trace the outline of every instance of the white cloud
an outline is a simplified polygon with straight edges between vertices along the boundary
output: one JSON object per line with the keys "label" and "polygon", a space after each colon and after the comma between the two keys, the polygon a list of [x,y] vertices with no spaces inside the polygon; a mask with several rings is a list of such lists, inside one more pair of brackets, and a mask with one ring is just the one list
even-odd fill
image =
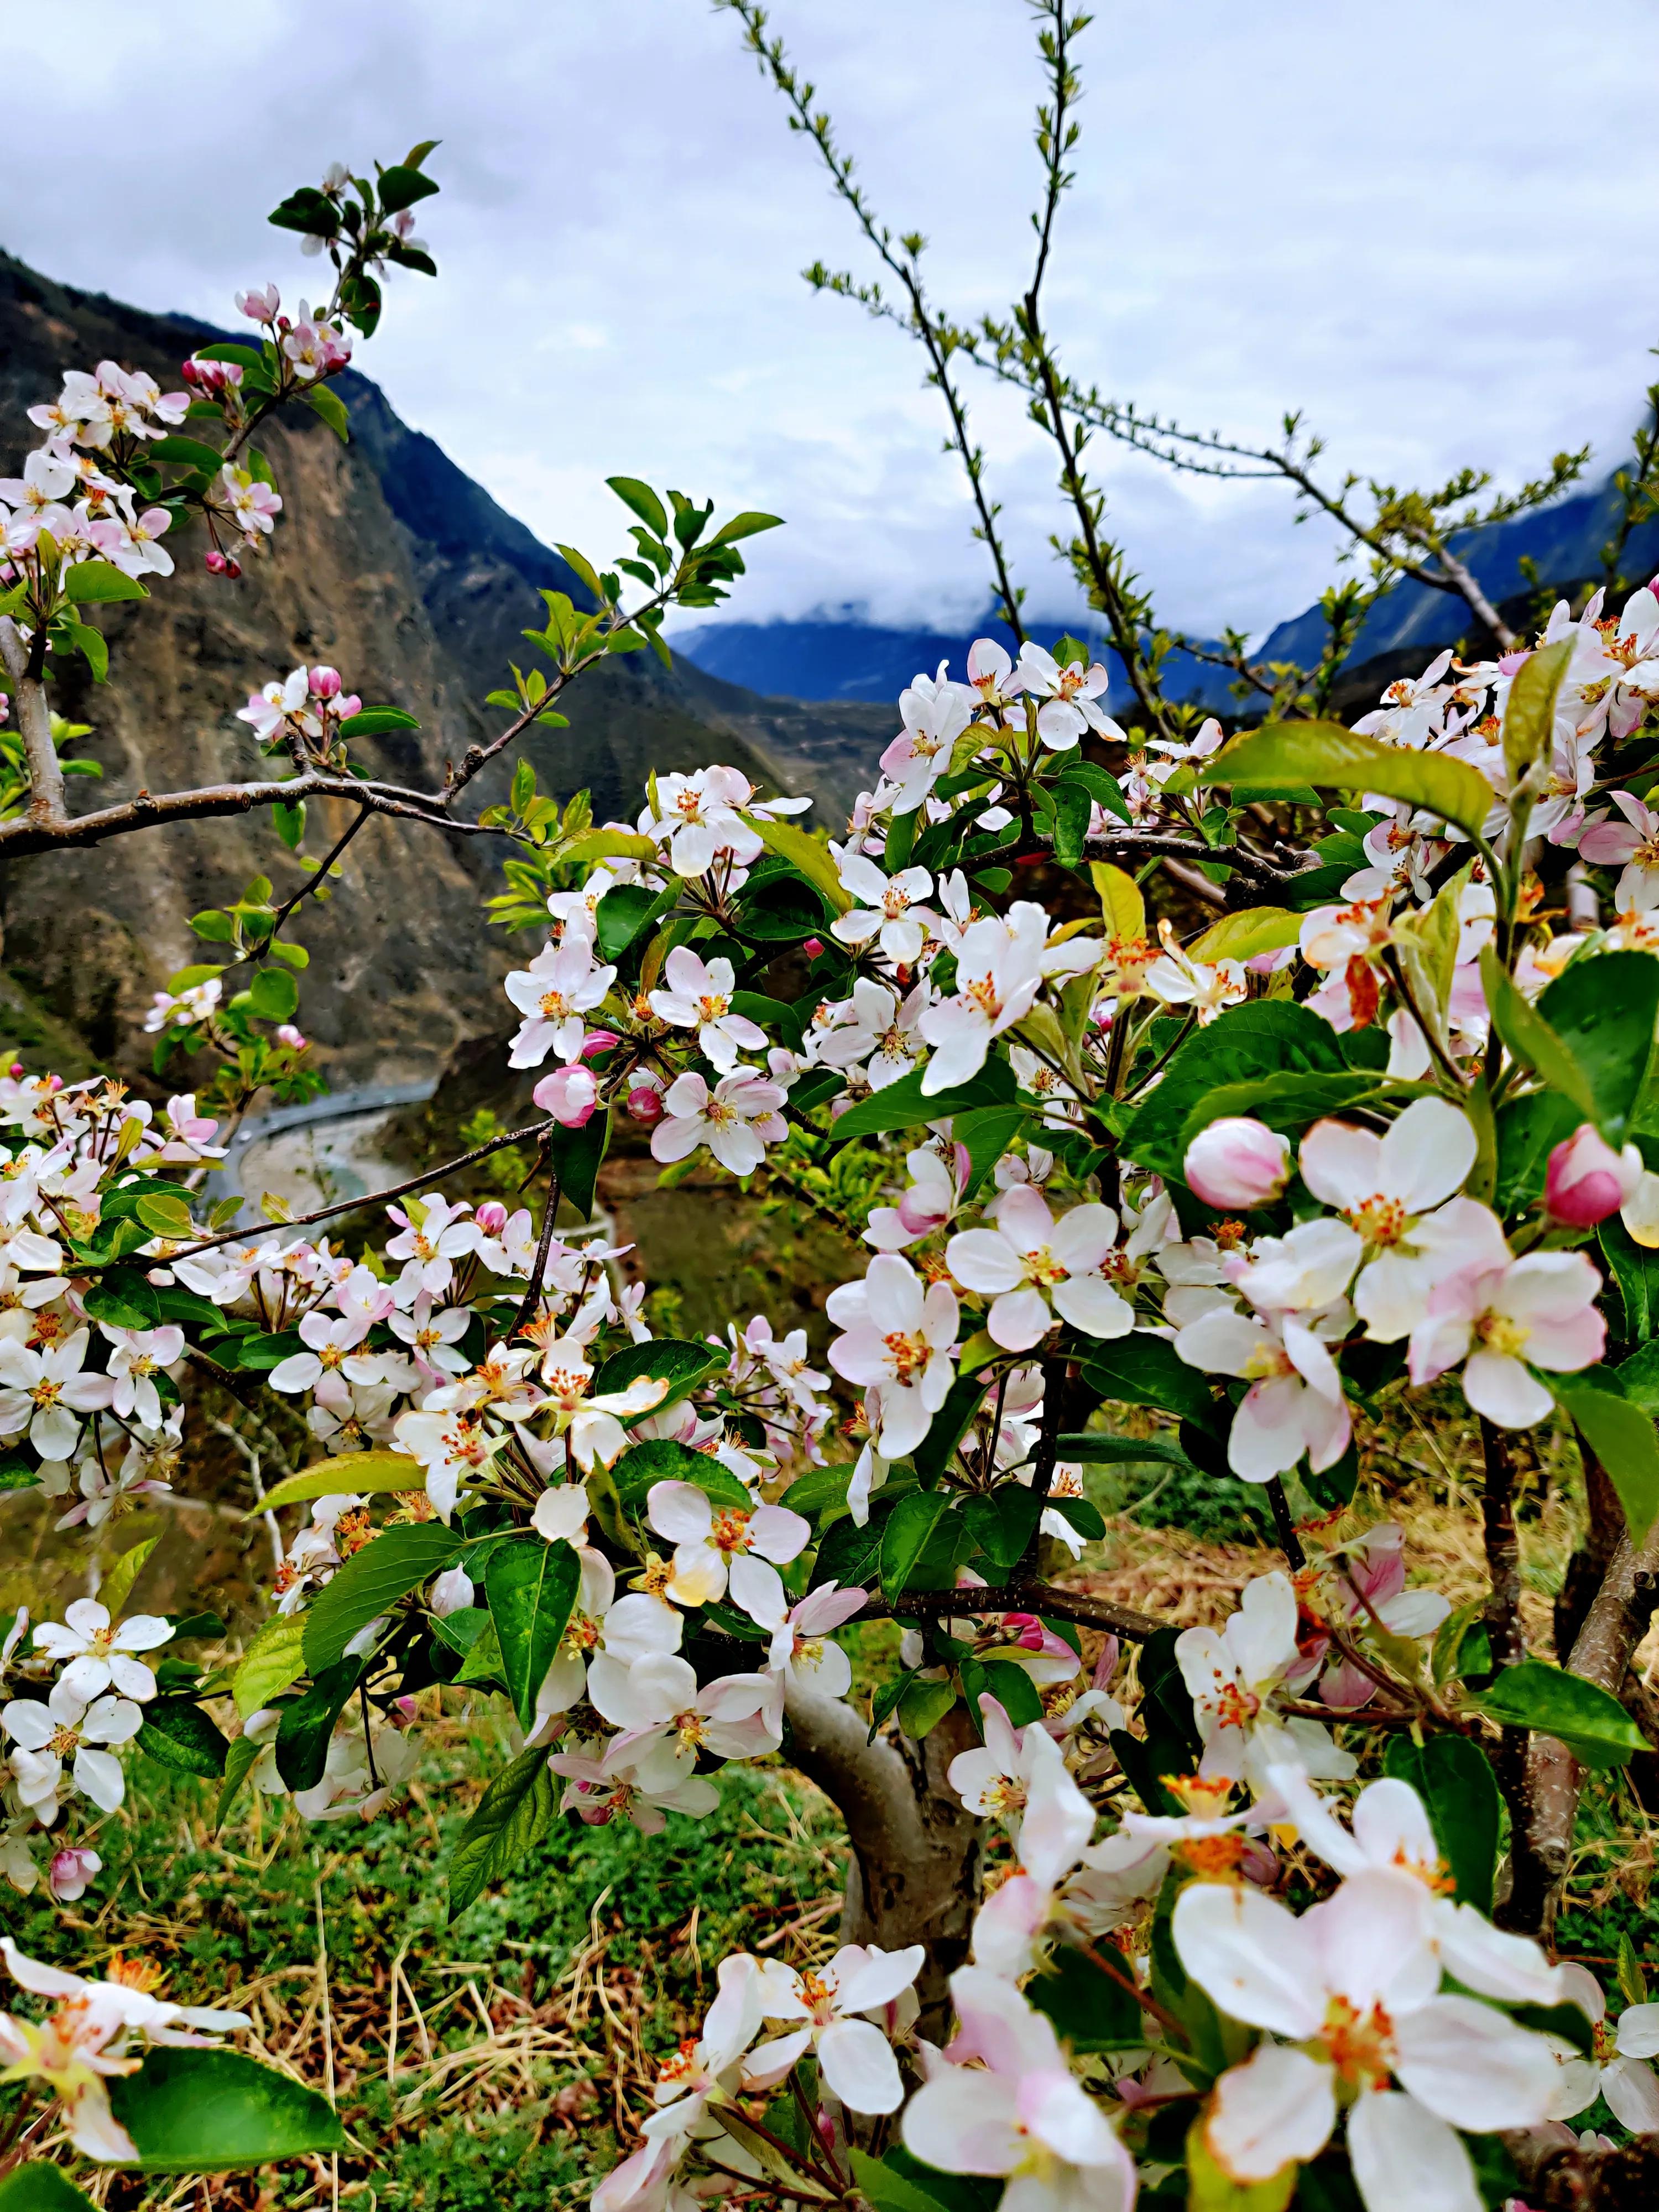
{"label": "white cloud", "polygon": [[[443,271],[437,286],[402,279],[364,365],[398,408],[543,535],[613,550],[620,528],[603,476],[624,471],[786,514],[791,526],[758,543],[734,611],[757,617],[859,599],[893,619],[969,615],[987,596],[983,561],[917,356],[843,302],[810,297],[797,273],[815,255],[865,270],[849,222],[739,45],[736,24],[694,0],[181,0],[156,24],[121,0],[78,0],[73,38],[47,9],[21,11],[9,27],[15,106],[59,123],[65,147],[6,210],[9,246],[52,275],[140,302],[227,319],[234,287],[273,275],[295,296],[317,273],[262,218],[281,194],[337,156],[395,158],[413,138],[438,135],[443,194],[420,211]],[[1333,463],[1424,482],[1469,459],[1510,483],[1588,436],[1610,466],[1648,375],[1659,243],[1639,216],[1659,187],[1645,71],[1631,64],[1651,35],[1644,0],[1579,13],[1531,0],[1395,0],[1385,11],[1310,0],[1121,0],[1085,36],[1085,131],[1050,299],[1067,360],[1079,374],[1201,425],[1262,433],[1293,404],[1330,436]],[[925,229],[939,297],[963,315],[1000,308],[1026,278],[1035,63],[1018,0],[776,0],[775,14],[893,226]],[[1182,483],[1115,449],[1102,453],[1115,522],[1171,621],[1261,626],[1305,603],[1327,577],[1329,538],[1297,528],[1276,489]],[[1045,542],[1056,520],[1048,454],[1008,394],[979,388],[975,410],[1032,599],[1057,608],[1067,595]]]}

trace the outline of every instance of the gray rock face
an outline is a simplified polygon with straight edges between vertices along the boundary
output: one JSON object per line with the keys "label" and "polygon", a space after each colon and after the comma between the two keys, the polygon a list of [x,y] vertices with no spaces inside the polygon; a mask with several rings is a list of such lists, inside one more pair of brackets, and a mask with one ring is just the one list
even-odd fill
{"label": "gray rock face", "polygon": [[[564,563],[394,413],[375,385],[353,374],[337,386],[353,418],[349,447],[300,409],[264,439],[285,501],[269,559],[249,562],[239,584],[204,574],[200,530],[173,546],[178,574],[155,582],[149,604],[104,611],[112,660],[106,686],[76,677],[57,703],[94,731],[78,750],[102,763],[103,781],[70,784],[79,808],[262,771],[251,730],[234,718],[250,690],[303,659],[334,664],[367,703],[393,703],[418,717],[421,730],[363,743],[370,773],[424,785],[501,720],[484,696],[533,654],[520,633],[545,620],[539,588],[581,589]],[[406,1080],[435,1073],[460,1043],[504,1026],[500,976],[525,954],[486,929],[480,901],[499,886],[502,844],[376,818],[355,840],[332,902],[307,907],[295,932],[311,951],[300,1014],[336,1084]],[[174,969],[211,954],[187,927],[192,912],[234,899],[252,875],[267,873],[284,896],[301,875],[266,818],[253,817],[136,833],[89,851],[15,861],[1,883],[6,969],[104,1060],[136,1073],[149,1065],[140,1026],[149,996]],[[685,769],[724,758],[769,787],[813,795],[832,823],[858,782],[849,761],[874,750],[865,732],[833,726],[800,744],[795,715],[678,661],[672,672],[643,653],[610,663],[572,689],[568,730],[537,729],[526,746],[544,791],[591,789],[597,819],[637,811],[647,767]],[[39,437],[23,410],[56,392],[63,370],[112,357],[176,389],[181,358],[224,332],[70,289],[0,256],[0,461],[9,472]],[[311,823],[307,848],[319,854],[345,824],[345,812]],[[501,796],[511,764],[472,787],[478,808]]]}

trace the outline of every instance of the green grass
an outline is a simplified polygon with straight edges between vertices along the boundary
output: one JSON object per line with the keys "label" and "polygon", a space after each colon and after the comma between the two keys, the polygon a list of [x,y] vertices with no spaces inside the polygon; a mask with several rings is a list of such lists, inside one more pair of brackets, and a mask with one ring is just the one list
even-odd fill
{"label": "green grass", "polygon": [[[373,1823],[309,1826],[268,1803],[246,1808],[216,1841],[208,1789],[136,1761],[131,1802],[97,1838],[108,1867],[97,1888],[68,1913],[8,1896],[3,1923],[27,1954],[91,1972],[116,1948],[155,1961],[180,2001],[240,2004],[257,2015],[246,2046],[281,2059],[319,2088],[332,2081],[355,2151],[339,2160],[341,2197],[398,2212],[530,2212],[554,2203],[578,2205],[618,2155],[617,2112],[639,2114],[642,2083],[712,2000],[719,1959],[745,1946],[800,1961],[833,1940],[834,1911],[777,1942],[804,1906],[840,1893],[840,1825],[824,1801],[778,1766],[732,1770],[722,1778],[720,1808],[702,1824],[672,1815],[662,1836],[562,1821],[506,1883],[447,1925],[443,1865],[486,1775],[504,1755],[481,1730],[447,1723],[447,1742],[424,1766],[416,1801]],[[214,2187],[215,2212],[329,2203],[333,2180],[320,2160],[293,2162]],[[114,2176],[106,2201],[113,2212],[168,2205],[177,2185]],[[388,2082],[394,1960],[401,1960],[396,2070]],[[323,2030],[324,1966],[331,2032]]]}

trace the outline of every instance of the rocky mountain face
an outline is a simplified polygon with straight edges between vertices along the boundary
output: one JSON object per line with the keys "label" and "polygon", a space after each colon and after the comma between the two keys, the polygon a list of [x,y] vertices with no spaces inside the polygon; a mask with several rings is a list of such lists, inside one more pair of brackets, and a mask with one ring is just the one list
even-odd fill
{"label": "rocky mountain face", "polygon": [[[359,750],[373,774],[434,785],[449,759],[501,724],[483,698],[532,653],[520,633],[545,620],[539,589],[581,590],[566,565],[392,410],[376,385],[352,373],[337,385],[352,418],[349,446],[301,409],[264,437],[285,502],[270,558],[247,563],[238,584],[204,574],[201,532],[173,546],[178,573],[154,582],[150,603],[103,611],[112,653],[108,684],[67,684],[58,704],[94,732],[76,749],[102,763],[104,781],[70,785],[80,806],[263,772],[251,730],[234,718],[250,690],[303,659],[334,664],[367,703],[393,703],[417,717],[421,730],[363,743]],[[500,840],[453,836],[375,817],[353,843],[332,902],[306,907],[297,934],[312,952],[300,1013],[336,1085],[431,1074],[466,1040],[501,1031],[507,1014],[498,980],[525,953],[485,929],[480,901],[499,885]],[[149,1063],[142,1014],[171,971],[205,954],[187,919],[264,872],[283,896],[301,877],[265,817],[255,816],[136,833],[82,853],[27,858],[0,871],[4,969],[15,989],[0,988],[0,1040],[67,1022],[97,1058],[135,1072]],[[525,745],[544,791],[590,788],[598,819],[636,812],[647,767],[689,769],[722,758],[769,787],[811,795],[835,824],[892,716],[865,708],[805,710],[760,698],[678,659],[672,672],[643,652],[607,663],[568,693],[568,730],[536,729]],[[9,472],[39,437],[24,410],[56,393],[63,371],[112,357],[176,389],[181,358],[225,332],[70,289],[0,256],[0,465]],[[311,823],[307,848],[319,854],[345,823]],[[506,770],[474,787],[480,807],[501,795]]]}

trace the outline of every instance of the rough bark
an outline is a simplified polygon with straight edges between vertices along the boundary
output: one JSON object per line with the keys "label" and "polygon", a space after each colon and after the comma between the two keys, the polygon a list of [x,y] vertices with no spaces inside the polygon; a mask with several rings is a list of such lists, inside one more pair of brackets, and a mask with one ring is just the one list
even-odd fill
{"label": "rough bark", "polygon": [[1646,2135],[1607,2151],[1581,2149],[1570,2127],[1558,2123],[1537,2129],[1509,2132],[1503,2139],[1516,2166],[1529,2212],[1631,2212],[1659,2203],[1659,2136]]}
{"label": "rough bark", "polygon": [[792,1735],[787,1754],[833,1801],[846,1823],[852,1848],[841,1940],[897,1948],[919,1942],[927,1946],[927,1959],[918,1983],[921,2033],[942,2041],[948,2015],[947,1977],[966,1959],[971,1923],[981,1894],[983,1825],[966,1811],[945,1779],[950,1761],[975,1741],[966,1713],[959,1705],[918,1745],[902,1737],[867,1741],[867,1726],[845,1702],[792,1690],[786,1707]]}
{"label": "rough bark", "polygon": [[[1568,1867],[1583,1772],[1565,1746],[1554,1738],[1534,1734],[1528,1744],[1521,1792],[1521,1848],[1515,1855],[1515,1886],[1502,1917],[1505,1925],[1530,1933],[1549,1932],[1560,1885]],[[1659,1521],[1638,1548],[1623,1536],[1573,1644],[1567,1670],[1616,1696],[1621,1693],[1632,1653],[1650,1615],[1646,1596],[1659,1563]]]}

